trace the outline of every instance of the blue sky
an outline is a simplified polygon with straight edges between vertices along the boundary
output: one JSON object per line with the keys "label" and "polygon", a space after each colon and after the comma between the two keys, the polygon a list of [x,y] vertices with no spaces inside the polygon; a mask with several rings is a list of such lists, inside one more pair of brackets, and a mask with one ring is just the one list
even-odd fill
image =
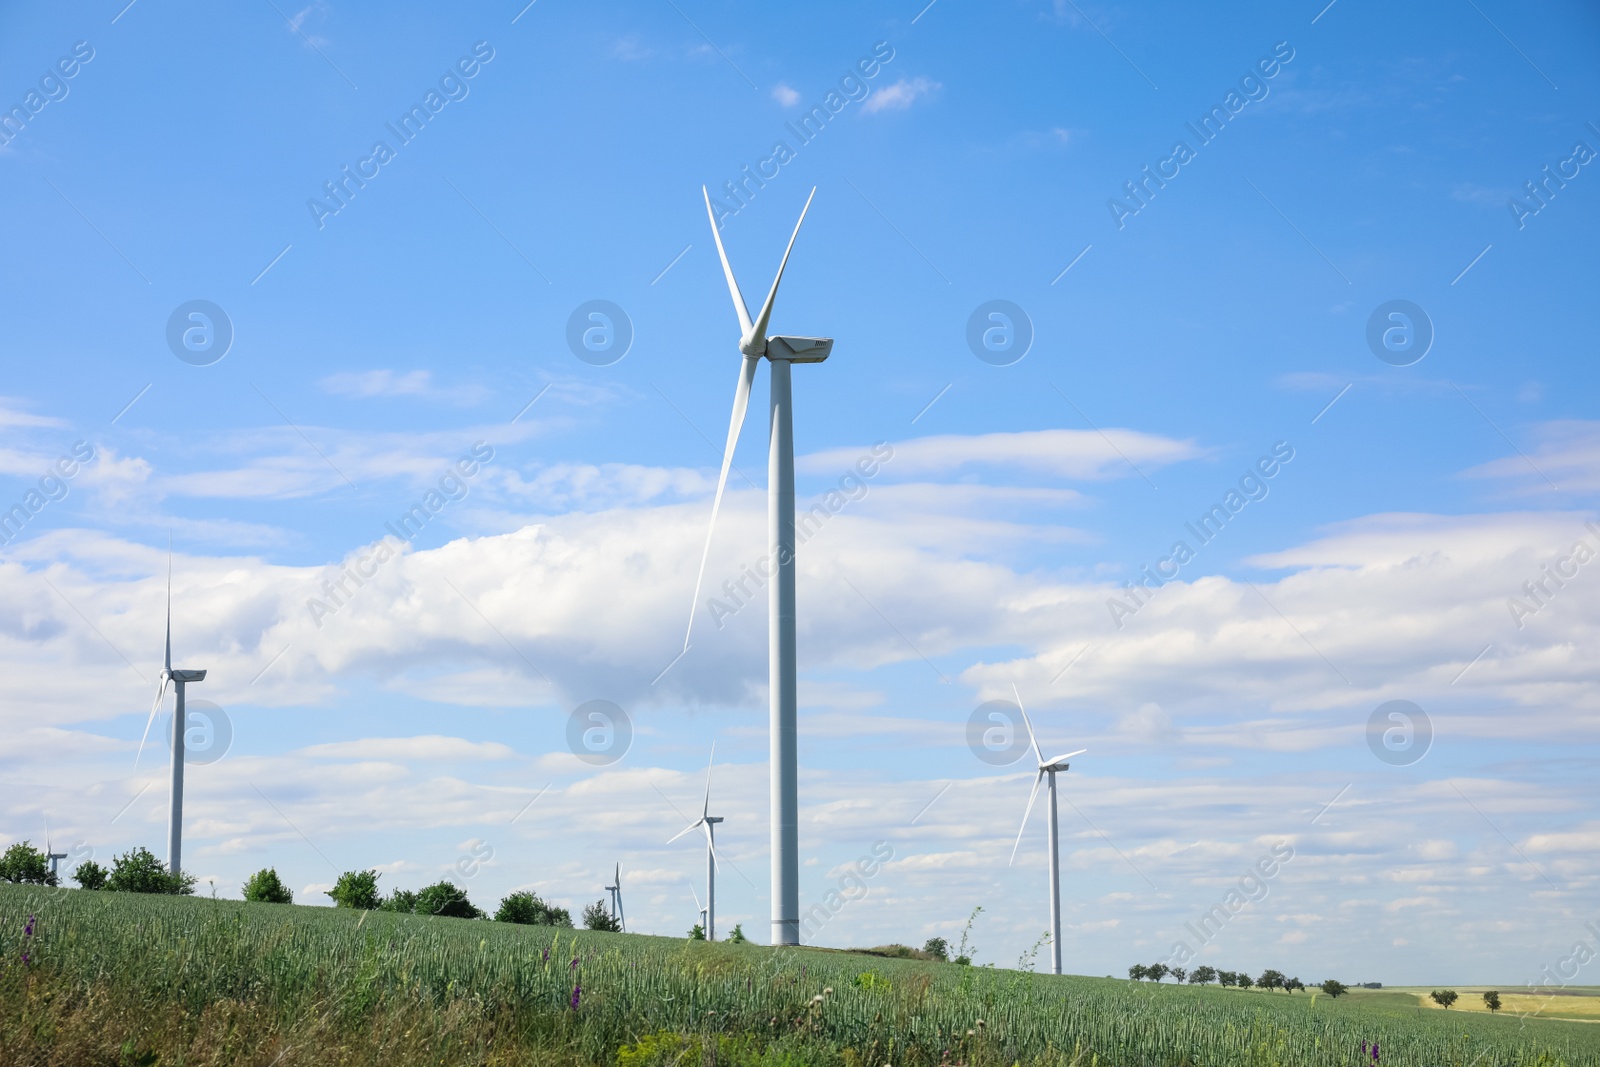
{"label": "blue sky", "polygon": [[[817,189],[772,320],[776,331],[836,337],[831,359],[795,370],[801,507],[821,498],[879,441],[894,453],[801,551],[802,901],[817,901],[878,840],[896,856],[815,938],[836,946],[953,935],[976,905],[979,960],[1010,965],[1047,924],[1042,820],[1007,867],[1028,787],[1027,766],[982,763],[964,740],[973,709],[1018,689],[1050,746],[1089,747],[1062,791],[1066,969],[1105,974],[1158,958],[1275,843],[1295,856],[1200,954],[1216,966],[1395,982],[1532,980],[1585,934],[1595,881],[1596,564],[1572,559],[1600,492],[1594,349],[1600,18],[1580,4],[1274,5],[824,5],[783,13],[721,3],[466,5],[447,11],[351,4],[209,6],[120,0],[0,13],[0,102],[16,111],[0,156],[8,219],[0,463],[9,508],[82,440],[95,455],[0,548],[6,594],[2,837],[56,837],[100,858],[164,839],[163,750],[133,762],[158,670],[167,538],[173,541],[178,663],[211,670],[190,695],[222,705],[235,733],[223,759],[191,768],[185,864],[227,894],[268,863],[314,903],[340,869],[379,866],[389,886],[463,876],[480,904],[527,886],[575,908],[594,898],[619,860],[635,928],[673,934],[690,925],[701,855],[667,839],[694,805],[713,739],[725,846],[719,925],[766,929],[765,613],[760,603],[717,628],[702,608],[692,651],[658,678],[680,649],[739,357],[699,186],[730,208],[721,233],[751,302],[764,292],[801,205]],[[707,585],[714,591],[764,552],[764,372],[735,462]],[[493,452],[403,552],[335,613],[313,618],[321,582],[366,552],[475,445]],[[1291,456],[1152,600],[1118,624],[1108,603],[1275,448]],[[623,706],[637,733],[624,759],[596,769],[566,750],[568,714],[593,698]],[[598,367],[567,347],[568,316],[592,299],[621,306],[634,334],[624,358]],[[1386,700],[1414,701],[1433,725],[1427,755],[1398,767],[1373,756],[1367,723]],[[992,299],[1020,306],[1034,335],[1023,359],[996,367],[968,348],[968,317]],[[1394,367],[1367,344],[1369,318],[1394,299],[1420,306],[1435,336],[1423,359]],[[221,307],[234,335],[224,358],[196,367],[168,347],[168,319],[194,299]],[[333,214],[323,185],[371,158],[379,140],[391,154]],[[782,165],[739,204],[722,191],[783,141]],[[1521,590],[1547,563],[1576,573],[1535,604]],[[438,108],[408,142],[389,129],[433,90]],[[831,117],[804,143],[793,128],[816,106]],[[1191,129],[1218,106],[1228,121],[1206,142]]]}

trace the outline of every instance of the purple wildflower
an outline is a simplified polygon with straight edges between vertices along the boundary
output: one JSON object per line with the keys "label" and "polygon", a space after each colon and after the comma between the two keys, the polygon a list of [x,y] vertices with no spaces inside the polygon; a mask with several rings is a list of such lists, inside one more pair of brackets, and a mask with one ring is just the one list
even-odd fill
{"label": "purple wildflower", "polygon": [[547,946],[543,951],[543,961],[547,963],[549,959],[550,954],[550,950]]}
{"label": "purple wildflower", "polygon": [[572,992],[570,1004],[571,1010],[577,1010],[579,1006],[581,991],[582,990],[581,983],[577,983]]}
{"label": "purple wildflower", "polygon": [[1372,1046],[1371,1053],[1372,1062],[1376,1065],[1379,1061],[1379,1044],[1375,1041]]}
{"label": "purple wildflower", "polygon": [[24,938],[32,938],[35,925],[36,916],[30,915],[25,926],[24,933]]}
{"label": "purple wildflower", "polygon": [[580,960],[576,957],[574,957],[571,962],[571,969],[576,970]]}

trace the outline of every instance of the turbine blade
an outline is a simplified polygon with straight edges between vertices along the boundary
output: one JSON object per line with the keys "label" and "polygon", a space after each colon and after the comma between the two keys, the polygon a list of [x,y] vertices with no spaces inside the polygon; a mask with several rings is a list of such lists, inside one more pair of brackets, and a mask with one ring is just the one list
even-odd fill
{"label": "turbine blade", "polygon": [[702,823],[707,842],[708,850],[712,858],[715,869],[720,871],[720,860],[717,855],[713,834],[709,823]]}
{"label": "turbine blade", "polygon": [[816,190],[813,186],[792,235],[767,298],[755,322],[748,327],[741,347],[747,350],[754,343],[764,342],[776,296],[789,256]]}
{"label": "turbine blade", "polygon": [[691,881],[689,885],[694,900],[696,904],[697,912],[703,912],[704,910],[697,893],[694,889]]}
{"label": "turbine blade", "polygon": [[1063,761],[1087,752],[1087,748],[1074,751],[1053,758],[1047,762],[1051,765],[1058,764]]}
{"label": "turbine blade", "polygon": [[1038,744],[1033,728],[1022,703],[1015,683],[1013,683],[1013,690],[1019,710],[1022,715],[1029,734],[1030,743],[1040,766],[1044,766],[1045,762]]}
{"label": "turbine blade", "polygon": [[681,838],[693,830],[703,825],[703,820],[698,820],[686,827],[667,841],[666,843],[670,844]]}
{"label": "turbine blade", "polygon": [[752,321],[720,238],[720,234],[706,187],[702,187],[714,239],[728,287],[739,319],[742,337],[750,335],[752,329]]}
{"label": "turbine blade", "polygon": [[142,750],[148,738],[149,732],[162,705],[169,675],[164,670],[159,684],[156,698],[154,702],[136,755],[135,766],[136,768],[142,755]]}
{"label": "turbine blade", "polygon": [[169,572],[167,578],[166,638],[165,643],[164,669],[168,672],[172,670],[171,647],[171,589],[172,557],[171,540],[169,535]]}
{"label": "turbine blade", "polygon": [[688,650],[694,620],[698,606],[698,598],[709,557],[716,523],[735,449],[748,406],[751,387],[756,368],[756,360],[749,358],[741,358],[740,376],[737,384],[728,434],[705,546],[695,585],[690,618],[685,637],[684,650]]}
{"label": "turbine blade", "polygon": [[1008,862],[1008,866],[1013,863],[1030,815],[1038,794],[1039,786],[1043,779],[1045,773],[1041,770],[1036,773],[1036,777],[1018,834],[1011,858]]}
{"label": "turbine blade", "polygon": [[712,769],[714,765],[714,757],[715,743],[713,742],[711,750],[711,756],[708,768],[706,784],[705,799],[703,808],[702,821],[709,816],[709,799],[711,784]]}

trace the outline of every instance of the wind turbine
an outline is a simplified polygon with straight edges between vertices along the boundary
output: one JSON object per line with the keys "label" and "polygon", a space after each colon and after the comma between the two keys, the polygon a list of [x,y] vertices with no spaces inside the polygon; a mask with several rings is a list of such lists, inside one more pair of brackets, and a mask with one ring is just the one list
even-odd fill
{"label": "wind turbine", "polygon": [[620,930],[625,931],[625,921],[622,908],[620,880],[620,862],[615,867],[614,884],[604,886],[605,890],[611,895],[612,905],[612,918],[618,922]]}
{"label": "wind turbine", "polygon": [[1068,760],[1087,751],[1082,749],[1046,760],[1042,755],[1034,732],[1014,683],[1013,690],[1029,735],[1029,739],[1037,762],[1037,773],[1010,861],[1014,863],[1015,856],[1038,792],[1041,781],[1047,781],[1048,808],[1047,812],[1049,889],[1050,897],[1052,974],[1062,974],[1061,943],[1062,939],[1059,885],[1059,867],[1056,774],[1069,770]]}
{"label": "wind turbine", "polygon": [[702,905],[691,883],[690,884],[691,894],[695,901],[702,931],[704,933],[706,928],[708,912],[706,906]]}
{"label": "wind turbine", "polygon": [[181,851],[186,712],[186,683],[203,681],[207,670],[177,669],[172,668],[171,635],[171,553],[169,548],[165,657],[157,692],[135,762],[136,767],[153,723],[163,703],[168,682],[172,682],[175,693],[175,705],[172,728],[171,775],[168,844],[169,872],[177,876],[181,871]]}
{"label": "wind turbine", "polygon": [[799,945],[797,745],[797,690],[794,511],[795,507],[791,363],[821,363],[831,353],[832,338],[766,336],[775,299],[793,245],[816,189],[808,197],[768,295],[755,320],[751,318],[723,246],[707,190],[702,190],[721,264],[741,330],[738,346],[741,358],[728,435],[684,645],[687,653],[700,591],[710,553],[715,526],[758,361],[765,356],[770,368],[768,495],[769,565],[776,565],[769,589],[769,753],[771,810],[771,902],[772,942],[779,945]]}
{"label": "wind turbine", "polygon": [[709,816],[709,801],[712,766],[714,762],[714,742],[708,767],[705,799],[701,817],[671,838],[668,843],[674,842],[697,828],[702,829],[706,839],[707,850],[706,871],[708,890],[708,897],[703,912],[707,941],[714,940],[715,902],[715,873],[718,862],[716,857],[714,839],[714,826],[724,821],[723,817]]}
{"label": "wind turbine", "polygon": [[52,840],[48,824],[48,818],[45,819],[47,844],[46,851],[46,857],[49,863],[49,872],[52,877],[58,877],[58,865],[60,860],[68,858],[69,853],[55,853],[53,849]]}

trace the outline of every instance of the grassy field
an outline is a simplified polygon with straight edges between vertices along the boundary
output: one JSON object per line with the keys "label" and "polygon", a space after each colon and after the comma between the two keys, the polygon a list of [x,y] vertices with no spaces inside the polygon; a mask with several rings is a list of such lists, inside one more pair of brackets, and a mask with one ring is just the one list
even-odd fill
{"label": "grassy field", "polygon": [[[1500,993],[1501,1004],[1500,1015],[1522,1017],[1600,1023],[1600,987],[1571,987],[1538,994],[1512,991],[1510,987],[1479,986],[1452,986],[1461,997],[1449,1010],[1490,1014],[1481,996],[1486,990],[1494,989]],[[1429,997],[1432,987],[1396,987],[1385,992],[1397,992],[1416,998],[1420,1007],[1431,1010],[1444,1010]]]}
{"label": "grassy field", "polygon": [[0,1062],[155,1067],[160,1064],[535,1064],[670,1067],[895,1067],[1065,1065],[1116,1067],[1352,1067],[1371,1063],[1361,1043],[1379,1043],[1383,1067],[1600,1067],[1600,1026],[1473,1012],[1423,1010],[1412,993],[1384,991],[1340,998],[1048,976],[809,949],[792,950],[319,908],[0,887]]}

